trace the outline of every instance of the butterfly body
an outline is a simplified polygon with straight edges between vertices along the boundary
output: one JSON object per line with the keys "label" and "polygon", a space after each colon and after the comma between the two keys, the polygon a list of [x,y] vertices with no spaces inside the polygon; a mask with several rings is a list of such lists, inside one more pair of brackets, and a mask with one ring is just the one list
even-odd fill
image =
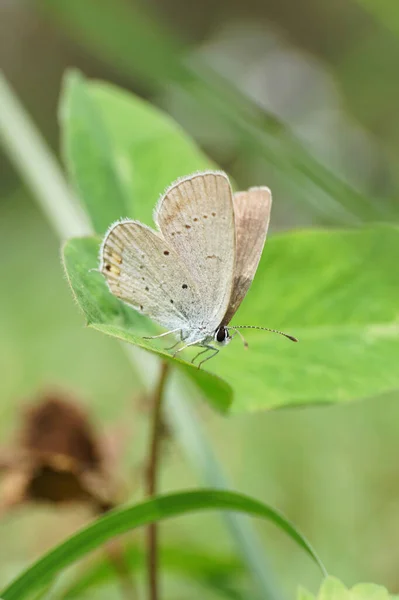
{"label": "butterfly body", "polygon": [[216,351],[231,340],[228,325],[244,298],[254,277],[266,238],[271,208],[271,193],[267,187],[251,188],[245,192],[233,193],[227,176],[223,172],[209,171],[191,175],[172,184],[161,198],[154,212],[155,230],[137,221],[125,220],[113,224],[106,234],[100,250],[100,270],[104,275],[111,292],[141,313],[145,314],[168,330],[165,335],[173,332],[184,345],[177,352],[188,346],[198,345]]}

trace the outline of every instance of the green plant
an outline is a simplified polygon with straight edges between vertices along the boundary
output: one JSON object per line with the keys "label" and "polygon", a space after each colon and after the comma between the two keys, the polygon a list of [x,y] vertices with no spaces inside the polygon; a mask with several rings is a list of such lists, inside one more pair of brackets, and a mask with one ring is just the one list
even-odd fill
{"label": "green plant", "polygon": [[333,577],[328,577],[323,582],[317,595],[316,596],[301,588],[298,592],[297,600],[390,600],[395,598],[382,586],[371,584],[358,584],[349,589],[340,581]]}
{"label": "green plant", "polygon": [[[222,412],[236,411],[245,412],[280,406],[328,401],[344,401],[391,390],[399,385],[395,368],[398,352],[395,297],[398,281],[394,258],[399,246],[399,232],[396,226],[382,225],[351,231],[307,231],[277,236],[269,240],[253,287],[238,315],[241,322],[269,325],[289,330],[301,339],[301,349],[260,333],[250,336],[250,354],[233,344],[212,363],[210,372],[196,370],[188,361],[172,358],[154,344],[146,344],[141,335],[153,331],[153,325],[126,307],[110,294],[100,274],[92,271],[97,267],[100,237],[111,222],[123,215],[136,218],[151,224],[151,212],[158,195],[176,177],[212,165],[189,138],[168,118],[148,104],[107,84],[85,81],[79,74],[73,73],[67,78],[61,110],[64,152],[69,173],[80,201],[97,235],[66,241],[63,254],[66,273],[76,299],[91,327],[145,350],[161,360],[161,371],[152,394],[160,409],[169,375],[173,368],[179,375],[180,390],[195,389],[215,408]],[[48,581],[62,568],[112,537],[135,527],[192,510],[209,509],[239,510],[271,519],[285,531],[321,565],[311,547],[289,522],[267,506],[242,495],[212,490],[158,497],[145,503],[111,513],[71,538],[38,561],[0,594],[6,600],[23,598]],[[148,480],[148,493],[155,493],[158,464],[157,437],[160,410],[154,418],[150,460],[152,473]],[[149,577],[153,599],[157,596],[157,555],[154,526],[150,530]],[[81,230],[88,230],[90,226],[81,222],[78,208],[76,218]],[[62,222],[55,220],[62,233]],[[9,148],[15,142],[8,138]],[[265,297],[265,286],[271,292]]]}

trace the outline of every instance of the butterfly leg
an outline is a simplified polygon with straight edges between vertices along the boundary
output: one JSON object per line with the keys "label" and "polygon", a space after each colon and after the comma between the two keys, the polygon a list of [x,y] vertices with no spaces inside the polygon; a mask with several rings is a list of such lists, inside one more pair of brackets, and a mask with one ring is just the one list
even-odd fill
{"label": "butterfly leg", "polygon": [[157,339],[171,334],[180,331],[180,330],[178,327],[177,329],[166,332],[163,333],[155,336],[143,336],[143,339]]}
{"label": "butterfly leg", "polygon": [[170,351],[174,349],[177,345],[181,343],[182,340],[178,340],[171,346],[169,346],[164,349],[169,352]]}
{"label": "butterfly leg", "polygon": [[175,348],[178,344],[184,341],[184,339],[183,334],[181,329],[180,331],[180,340],[179,340],[172,345],[172,346],[165,348],[166,351],[170,351]]}
{"label": "butterfly leg", "polygon": [[208,350],[212,350],[213,352],[214,353],[210,355],[205,358],[201,361],[200,361],[198,365],[198,369],[200,369],[202,364],[214,357],[218,354],[220,350],[211,345],[207,345],[205,350],[199,353],[195,358],[204,352]]}
{"label": "butterfly leg", "polygon": [[200,351],[200,352],[195,355],[191,361],[192,364],[194,364],[194,362],[199,356],[203,354],[209,350],[209,347],[204,348],[206,349]]}
{"label": "butterfly leg", "polygon": [[198,341],[194,342],[192,342],[181,347],[176,350],[173,355],[173,358],[175,358],[178,353],[187,348],[194,345],[198,345]]}

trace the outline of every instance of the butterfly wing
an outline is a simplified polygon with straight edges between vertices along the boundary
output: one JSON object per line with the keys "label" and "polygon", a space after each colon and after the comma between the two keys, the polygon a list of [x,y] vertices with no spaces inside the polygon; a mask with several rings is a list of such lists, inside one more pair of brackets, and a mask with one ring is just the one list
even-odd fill
{"label": "butterfly wing", "polygon": [[114,224],[106,234],[100,252],[100,270],[105,277],[111,292],[125,302],[169,330],[180,329],[188,329],[196,324],[197,309],[200,302],[200,298],[197,287],[188,270],[175,251],[163,238],[161,234],[138,222],[129,220]]}
{"label": "butterfly wing", "polygon": [[228,324],[231,320],[246,295],[255,275],[265,242],[269,224],[272,201],[271,191],[266,187],[254,187],[247,191],[235,193],[233,198],[235,219],[236,241],[236,260],[233,286],[229,305],[223,320],[223,324]]}
{"label": "butterfly wing", "polygon": [[198,317],[206,327],[209,333],[215,330],[220,323],[227,309],[231,294],[233,280],[235,256],[235,230],[232,192],[227,176],[220,172],[202,172],[177,181],[169,188],[161,199],[155,212],[154,218],[165,239],[176,252],[189,270],[201,293],[201,302],[198,306]]}

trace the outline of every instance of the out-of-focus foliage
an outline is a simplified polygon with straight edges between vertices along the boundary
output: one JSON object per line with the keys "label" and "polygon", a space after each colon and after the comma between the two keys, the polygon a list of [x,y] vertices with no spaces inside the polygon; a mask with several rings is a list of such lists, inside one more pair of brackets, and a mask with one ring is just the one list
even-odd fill
{"label": "out-of-focus foliage", "polygon": [[358,584],[349,589],[337,579],[333,577],[328,577],[323,582],[317,595],[314,595],[302,589],[298,593],[297,600],[390,600],[398,597],[390,595],[387,589],[382,586],[368,583],[362,584]]}
{"label": "out-of-focus foliage", "polygon": [[[234,558],[211,553],[209,549],[204,553],[188,546],[164,547],[161,551],[161,570],[175,573],[181,578],[197,582],[205,590],[218,590],[222,598],[231,598],[227,590],[238,590],[240,586],[237,580],[243,574],[242,564]],[[65,587],[59,600],[70,600],[92,591],[96,591],[116,578],[116,572],[108,560],[103,557],[92,561],[91,564],[85,564],[76,575],[73,582]],[[146,562],[146,556],[143,548],[137,544],[124,545],[124,557],[127,565],[132,572],[145,569]],[[222,593],[226,589],[226,596]]]}
{"label": "out-of-focus foliage", "polygon": [[[289,185],[290,194],[327,223],[354,224],[363,219],[393,218],[397,211],[389,203],[372,200],[338,176],[299,143],[292,131],[274,114],[250,99],[249,95],[241,92],[234,81],[229,81],[222,71],[221,76],[209,66],[211,61],[203,62],[190,48],[178,49],[166,27],[149,19],[147,11],[141,3],[134,3],[128,7],[124,0],[101,0],[101,19],[94,22],[91,16],[95,11],[98,15],[98,2],[90,0],[83,5],[77,0],[68,3],[43,1],[43,5],[70,34],[98,55],[115,65],[126,75],[139,78],[147,88],[157,93],[168,94],[171,84],[179,99],[188,104],[194,125],[198,120],[212,123],[215,119],[222,127],[226,138],[238,149],[245,148],[248,162],[261,160],[279,180],[286,179],[285,185]],[[144,71],[141,57],[143,52],[148,58]],[[164,68],[165,59],[168,67]]]}

